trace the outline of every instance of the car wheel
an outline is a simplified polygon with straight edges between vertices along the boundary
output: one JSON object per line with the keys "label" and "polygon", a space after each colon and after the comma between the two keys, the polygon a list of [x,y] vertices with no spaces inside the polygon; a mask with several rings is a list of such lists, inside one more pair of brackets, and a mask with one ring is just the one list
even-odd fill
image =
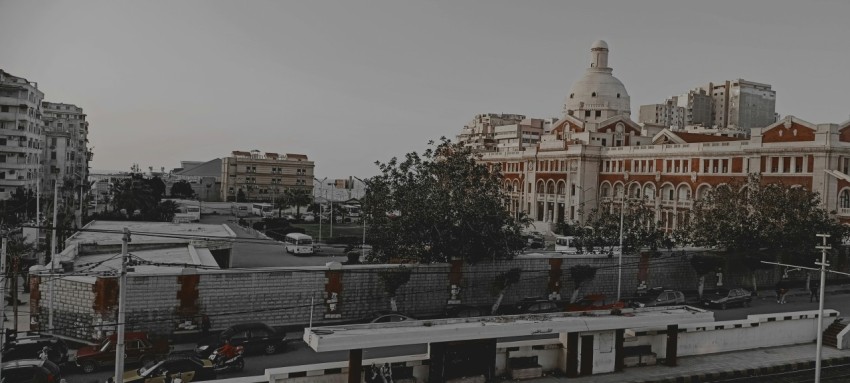
{"label": "car wheel", "polygon": [[82,371],[87,374],[92,373],[96,371],[98,366],[93,362],[83,362],[80,367],[81,367]]}
{"label": "car wheel", "polygon": [[270,345],[266,345],[264,349],[264,352],[268,355],[274,354],[277,350],[276,346],[273,344],[268,344]]}
{"label": "car wheel", "polygon": [[244,359],[239,359],[236,364],[235,367],[236,371],[240,372],[244,370],[245,364]]}
{"label": "car wheel", "polygon": [[722,303],[721,305],[721,309],[724,310],[728,309],[727,308],[727,304],[726,303]]}
{"label": "car wheel", "polygon": [[156,361],[154,357],[150,356],[146,356],[140,359],[141,366],[145,366]]}

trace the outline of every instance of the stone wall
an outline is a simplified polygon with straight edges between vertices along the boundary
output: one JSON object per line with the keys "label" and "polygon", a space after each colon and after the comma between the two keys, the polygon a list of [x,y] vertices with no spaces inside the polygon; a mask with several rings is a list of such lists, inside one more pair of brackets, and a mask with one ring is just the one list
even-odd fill
{"label": "stone wall", "polygon": [[[184,274],[128,276],[127,309],[128,330],[143,330],[160,334],[171,334],[179,323],[188,320],[198,323],[201,314],[210,316],[213,329],[222,329],[237,323],[259,321],[274,326],[295,326],[308,324],[311,316],[311,298],[313,302],[313,322],[317,324],[361,320],[390,309],[390,299],[379,276],[379,271],[397,269],[399,265],[333,265],[329,267],[309,267],[250,272],[240,271],[200,271],[184,270]],[[397,290],[396,297],[399,311],[415,317],[437,316],[444,313],[452,297],[452,284],[460,287],[454,303],[478,306],[492,306],[498,292],[493,289],[494,277],[513,268],[522,269],[519,282],[505,290],[503,304],[508,305],[529,297],[543,298],[557,292],[566,301],[575,289],[569,270],[574,265],[590,265],[598,268],[595,278],[582,286],[579,296],[590,294],[606,294],[612,302],[617,294],[618,257],[585,259],[568,258],[564,259],[532,258],[465,265],[461,263],[410,266],[411,279]],[[57,297],[56,326],[63,335],[84,339],[97,339],[110,331],[117,315],[117,277],[67,277],[57,280]],[[639,278],[645,278],[649,287],[657,286],[694,292],[699,284],[688,258],[665,254],[657,258],[635,255],[623,256],[622,297],[634,296]],[[37,326],[47,327],[47,283],[33,275],[32,307],[38,307]],[[723,276],[724,287],[751,286],[751,277],[745,273],[728,273]],[[770,270],[758,272],[759,286],[771,293],[780,272]],[[708,274],[705,281],[706,291],[717,287],[718,275]],[[805,278],[799,272],[796,278]]]}

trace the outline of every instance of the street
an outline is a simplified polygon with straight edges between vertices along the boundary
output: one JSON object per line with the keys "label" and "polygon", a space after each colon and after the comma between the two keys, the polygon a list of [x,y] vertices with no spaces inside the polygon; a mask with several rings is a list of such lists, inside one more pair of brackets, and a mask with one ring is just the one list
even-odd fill
{"label": "street", "polygon": [[[279,367],[347,360],[348,354],[344,351],[316,353],[300,340],[301,333],[288,333],[290,339],[294,339],[284,353],[269,356],[263,355],[251,355],[246,358],[246,369],[240,373],[232,373],[220,376],[224,378],[263,375],[266,369]],[[812,310],[817,310],[818,302],[808,302],[808,296],[792,296],[785,305],[777,304],[770,292],[765,292],[765,298],[755,298],[752,302],[751,307],[738,307],[715,311],[715,319],[719,321],[745,319],[747,315]],[[414,346],[380,348],[364,350],[364,359],[389,356],[419,354],[425,353],[427,349],[425,345],[412,345]],[[111,371],[105,370],[95,373],[86,375],[81,373],[75,368],[71,368],[64,373],[69,383],[86,383],[95,381],[103,382],[112,375]],[[833,309],[843,313],[850,313],[850,300],[845,294],[826,295],[825,309]],[[181,349],[185,349],[191,345],[182,345]]]}

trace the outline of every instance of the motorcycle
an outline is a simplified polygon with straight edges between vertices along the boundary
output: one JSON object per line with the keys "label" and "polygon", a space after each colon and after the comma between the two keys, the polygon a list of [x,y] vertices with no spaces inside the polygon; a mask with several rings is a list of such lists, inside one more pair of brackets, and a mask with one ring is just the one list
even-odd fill
{"label": "motorcycle", "polygon": [[225,355],[221,354],[220,349],[216,349],[209,357],[209,360],[213,363],[213,367],[216,373],[227,372],[233,371],[238,372],[243,370],[245,365],[244,358],[244,348],[241,346],[236,346],[236,355],[229,359],[225,359]]}

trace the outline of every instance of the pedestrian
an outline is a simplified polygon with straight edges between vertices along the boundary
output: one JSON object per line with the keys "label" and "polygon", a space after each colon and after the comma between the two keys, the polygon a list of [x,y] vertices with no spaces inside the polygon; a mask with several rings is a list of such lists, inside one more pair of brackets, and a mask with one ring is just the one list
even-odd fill
{"label": "pedestrian", "polygon": [[209,336],[209,331],[211,327],[210,319],[209,319],[208,315],[204,314],[202,315],[202,319],[201,328],[203,337],[205,338]]}
{"label": "pedestrian", "polygon": [[819,283],[811,283],[810,286],[810,302],[811,302],[818,297],[819,293]]}
{"label": "pedestrian", "polygon": [[776,299],[777,303],[781,303],[782,293],[782,283],[781,281],[777,283],[775,287]]}

